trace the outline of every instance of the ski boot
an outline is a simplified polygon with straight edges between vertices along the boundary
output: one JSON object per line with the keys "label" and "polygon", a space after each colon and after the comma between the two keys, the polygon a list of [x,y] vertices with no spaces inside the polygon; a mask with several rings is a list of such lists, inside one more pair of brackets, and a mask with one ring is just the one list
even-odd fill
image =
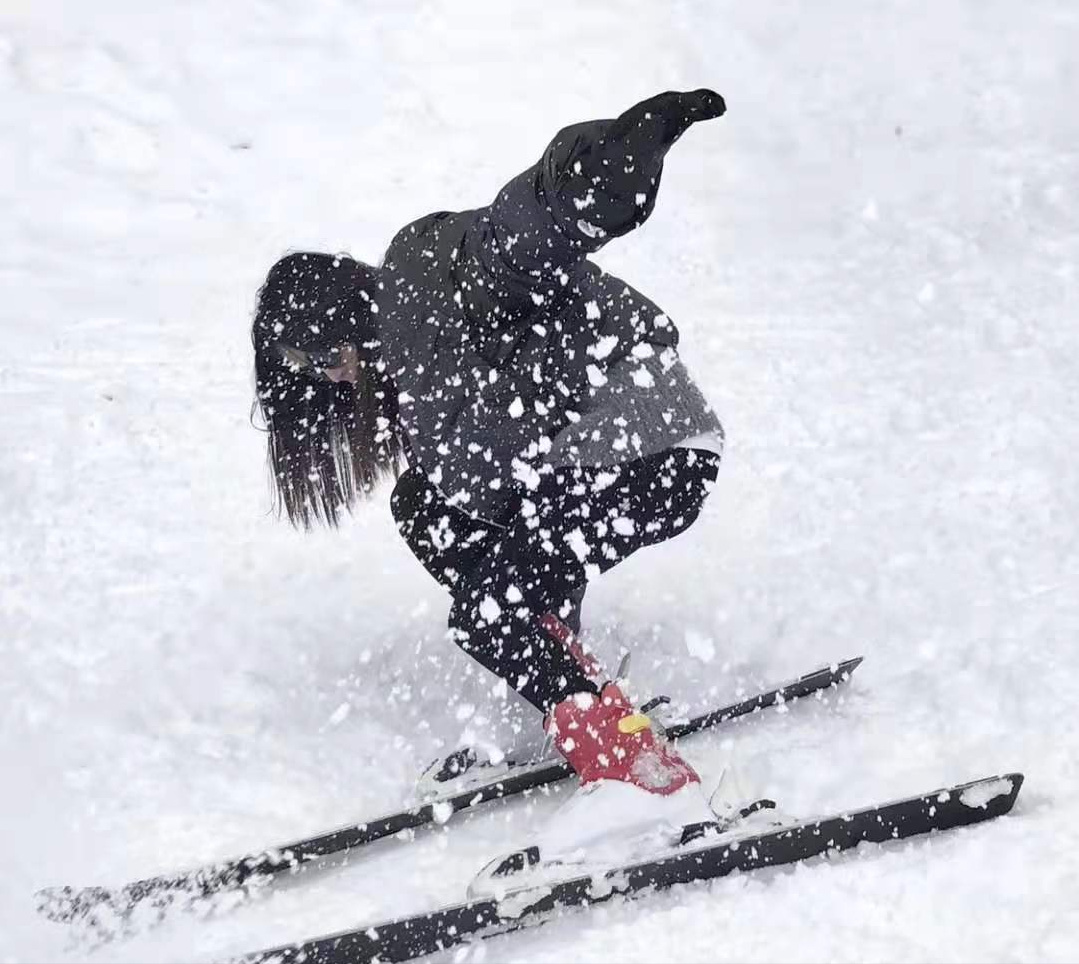
{"label": "ski boot", "polygon": [[615,682],[608,682],[598,695],[584,692],[568,698],[554,707],[546,721],[546,730],[581,781],[575,794],[556,812],[533,846],[492,861],[480,872],[468,891],[475,896],[541,883],[546,872],[563,877],[567,870],[625,863],[627,859],[669,849],[720,831],[721,825],[704,794],[696,771],[661,737],[654,732],[651,719],[636,710]]}

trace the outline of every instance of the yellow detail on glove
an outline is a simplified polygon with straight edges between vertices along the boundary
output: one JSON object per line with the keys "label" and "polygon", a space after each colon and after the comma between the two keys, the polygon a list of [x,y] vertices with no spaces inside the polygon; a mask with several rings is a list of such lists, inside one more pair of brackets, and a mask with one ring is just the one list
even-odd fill
{"label": "yellow detail on glove", "polygon": [[650,728],[651,724],[649,717],[640,713],[636,713],[622,718],[618,721],[618,730],[624,734],[634,734]]}

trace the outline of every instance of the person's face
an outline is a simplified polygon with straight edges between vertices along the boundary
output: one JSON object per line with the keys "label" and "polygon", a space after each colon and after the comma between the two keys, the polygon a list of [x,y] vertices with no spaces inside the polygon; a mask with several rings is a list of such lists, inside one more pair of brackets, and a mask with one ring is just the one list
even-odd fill
{"label": "person's face", "polygon": [[342,363],[334,367],[322,369],[328,379],[336,383],[346,381],[355,384],[358,379],[358,351],[353,343],[345,343],[339,347],[342,359]]}

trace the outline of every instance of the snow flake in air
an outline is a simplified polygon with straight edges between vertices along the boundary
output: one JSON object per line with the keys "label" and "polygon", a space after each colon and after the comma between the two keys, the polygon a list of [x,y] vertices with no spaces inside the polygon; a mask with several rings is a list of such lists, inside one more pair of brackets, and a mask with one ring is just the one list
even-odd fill
{"label": "snow flake in air", "polygon": [[512,473],[514,478],[521,483],[530,491],[535,490],[538,486],[540,482],[540,477],[538,472],[534,467],[520,459],[514,459],[512,463]]}
{"label": "snow flake in air", "polygon": [[607,488],[618,480],[620,473],[616,470],[610,471],[601,471],[596,474],[593,480],[592,489],[593,492],[600,492]]}
{"label": "snow flake in air", "polygon": [[580,562],[584,562],[590,552],[591,548],[582,530],[579,527],[566,534],[563,538]]}
{"label": "snow flake in air", "polygon": [[587,348],[586,353],[599,360],[608,357],[617,345],[620,339],[617,335],[612,334],[599,337],[597,342]]}
{"label": "snow flake in air", "polygon": [[712,661],[715,656],[715,646],[712,638],[701,633],[695,629],[691,628],[685,631],[684,638],[687,651],[693,657],[707,663]]}
{"label": "snow flake in air", "polygon": [[520,418],[524,413],[524,405],[520,396],[516,396],[509,406],[508,409],[508,414],[515,419]]}
{"label": "snow flake in air", "polygon": [[336,708],[327,721],[327,727],[333,727],[339,725],[346,719],[350,712],[351,706],[347,701],[342,703]]}
{"label": "snow flake in air", "polygon": [[583,210],[594,205],[595,203],[595,198],[593,189],[589,188],[584,198],[578,198],[574,197],[572,200],[577,210]]}
{"label": "snow flake in air", "polygon": [[500,616],[502,611],[501,608],[492,596],[486,595],[479,605],[479,614],[487,623],[494,623]]}

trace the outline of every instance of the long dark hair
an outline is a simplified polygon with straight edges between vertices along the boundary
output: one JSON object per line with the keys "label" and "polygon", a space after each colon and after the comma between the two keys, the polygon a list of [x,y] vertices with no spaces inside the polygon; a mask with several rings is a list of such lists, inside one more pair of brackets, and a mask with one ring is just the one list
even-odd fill
{"label": "long dark hair", "polygon": [[[403,445],[397,410],[397,392],[380,357],[376,315],[377,274],[374,269],[345,256],[303,253],[286,256],[273,266],[260,290],[251,334],[255,356],[256,396],[252,411],[259,410],[267,433],[269,471],[275,511],[284,510],[292,525],[308,529],[316,522],[336,527],[342,510],[349,510],[358,499],[369,495],[383,477],[399,475],[403,458]],[[335,348],[347,342],[355,345],[359,356],[359,374],[356,382],[322,380],[288,360],[281,349]]]}

